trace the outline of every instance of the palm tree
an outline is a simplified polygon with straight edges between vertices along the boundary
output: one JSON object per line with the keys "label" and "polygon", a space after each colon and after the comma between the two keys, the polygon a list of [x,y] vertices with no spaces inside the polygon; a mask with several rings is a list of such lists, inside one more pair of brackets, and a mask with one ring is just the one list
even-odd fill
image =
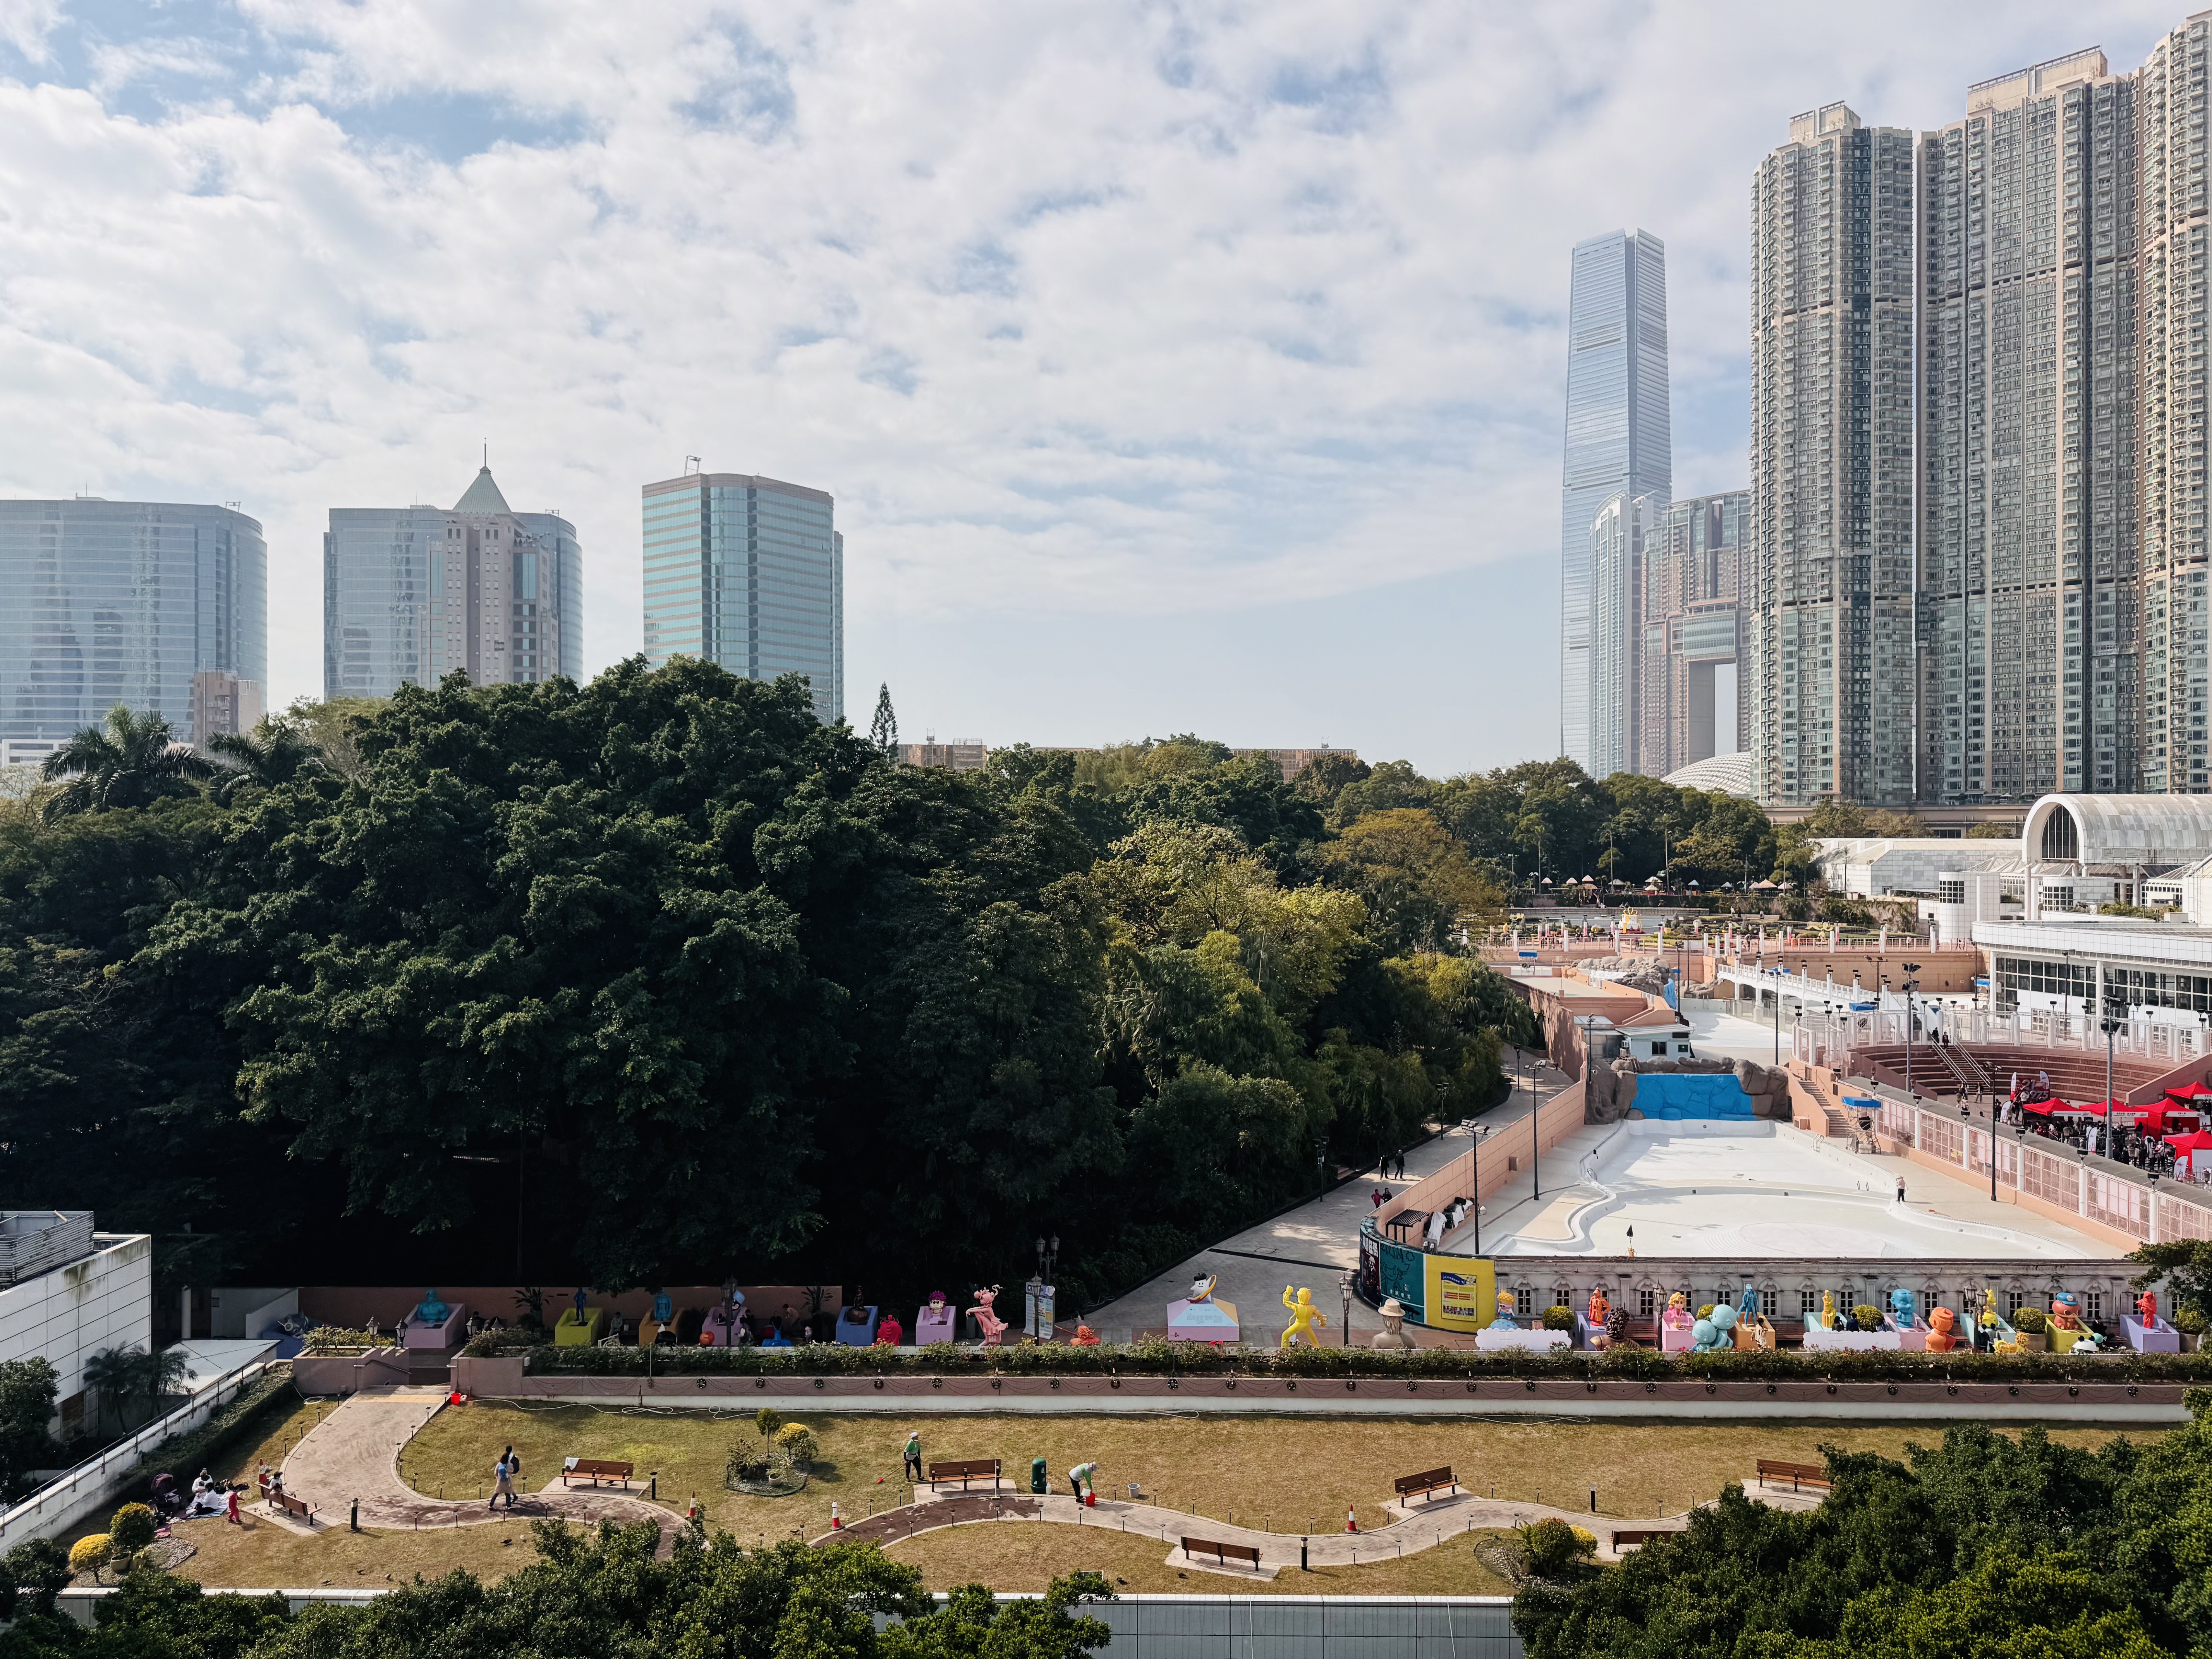
{"label": "palm tree", "polygon": [[118,1412],[119,1425],[124,1418],[125,1402],[137,1388],[139,1368],[145,1357],[136,1348],[111,1348],[94,1353],[85,1364],[82,1373],[83,1383],[95,1395],[95,1433],[104,1421],[106,1410],[112,1405]]}
{"label": "palm tree", "polygon": [[191,1361],[179,1346],[137,1357],[134,1363],[136,1388],[147,1400],[149,1419],[158,1413],[162,1399],[181,1392],[181,1385],[191,1370]]}
{"label": "palm tree", "polygon": [[319,748],[290,724],[269,720],[252,734],[216,733],[208,738],[206,746],[218,762],[216,792],[226,802],[247,787],[267,788],[326,770]]}
{"label": "palm tree", "polygon": [[168,721],[154,710],[136,714],[120,702],[110,710],[103,726],[82,728],[45,759],[40,775],[47,782],[67,779],[45,802],[44,815],[50,819],[88,811],[138,806],[163,797],[190,793],[194,782],[214,774],[213,764],[173,738]]}

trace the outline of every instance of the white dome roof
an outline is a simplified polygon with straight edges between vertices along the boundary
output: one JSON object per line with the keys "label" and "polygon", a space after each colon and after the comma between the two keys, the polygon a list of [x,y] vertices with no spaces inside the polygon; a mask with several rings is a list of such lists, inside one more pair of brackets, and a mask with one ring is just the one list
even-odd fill
{"label": "white dome roof", "polygon": [[1665,775],[1662,781],[1670,786],[1752,799],[1754,795],[1753,757],[1749,751],[1735,751],[1694,762]]}

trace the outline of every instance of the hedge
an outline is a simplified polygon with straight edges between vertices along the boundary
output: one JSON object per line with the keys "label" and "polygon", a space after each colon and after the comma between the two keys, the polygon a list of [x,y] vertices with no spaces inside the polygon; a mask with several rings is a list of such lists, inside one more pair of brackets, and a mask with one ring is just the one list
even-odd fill
{"label": "hedge", "polygon": [[177,1474],[187,1485],[198,1468],[210,1464],[223,1449],[255,1426],[275,1408],[297,1398],[289,1365],[272,1367],[230,1403],[219,1408],[201,1426],[163,1441],[135,1466],[129,1478],[132,1481],[166,1471]]}
{"label": "hedge", "polygon": [[[1356,1347],[1223,1348],[1154,1340],[1085,1347],[1033,1344],[989,1350],[950,1344],[896,1350],[824,1345],[788,1348],[658,1347],[651,1351],[650,1374],[687,1376],[1143,1375],[1303,1377],[1462,1378],[1500,1377],[1603,1381],[1871,1381],[2212,1382],[2212,1353],[2142,1354],[2125,1349],[2089,1358],[2070,1354],[1741,1350],[1699,1354],[1624,1347],[1598,1352],[1429,1348],[1400,1355]],[[471,1343],[469,1352],[523,1352],[530,1375],[645,1376],[648,1351],[634,1347],[538,1346],[522,1350]]]}

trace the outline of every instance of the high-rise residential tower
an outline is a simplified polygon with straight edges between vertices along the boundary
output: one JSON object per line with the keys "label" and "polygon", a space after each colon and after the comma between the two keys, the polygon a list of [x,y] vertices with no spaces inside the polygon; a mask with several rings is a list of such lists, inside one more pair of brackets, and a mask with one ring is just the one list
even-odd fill
{"label": "high-rise residential tower", "polygon": [[433,684],[450,671],[463,670],[478,684],[537,683],[557,676],[581,678],[581,547],[573,525],[557,514],[514,513],[486,465],[454,507],[332,509],[325,540],[325,696],[388,697],[403,684]]}
{"label": "high-rise residential tower", "polygon": [[1754,177],[1752,201],[1751,628],[1753,744],[1759,800],[1769,807],[1812,806],[1829,796],[1887,806],[1910,803],[1914,790],[1913,478],[1913,137],[1902,128],[1869,129],[1843,104],[1793,117],[1789,141],[1765,158]]}
{"label": "high-rise residential tower", "polygon": [[1595,778],[1640,770],[1639,624],[1645,580],[1645,540],[1650,524],[1665,503],[1655,496],[1615,494],[1601,506],[1590,531],[1590,756],[1583,764]]}
{"label": "high-rise residential tower", "polygon": [[[1603,762],[1595,750],[1595,687],[1601,670],[1593,655],[1592,532],[1600,511],[1613,496],[1669,498],[1672,493],[1671,449],[1664,247],[1658,239],[1642,231],[1610,233],[1577,244],[1572,252],[1563,489],[1561,615],[1561,753],[1603,776]],[[1602,671],[1618,680],[1625,670]]]}
{"label": "high-rise residential tower", "polygon": [[1658,507],[1644,532],[1636,678],[1638,734],[1634,769],[1658,777],[1720,754],[1741,751],[1747,740],[1749,678],[1740,661],[1744,630],[1741,606],[1750,496],[1740,490],[1682,500]]}
{"label": "high-rise residential tower", "polygon": [[1929,805],[2027,805],[2052,790],[2127,793],[2139,787],[2135,452],[2135,89],[2132,77],[2110,76],[2103,52],[2091,49],[1970,87],[1965,117],[1921,137],[1918,148],[1919,740],[1917,801]]}
{"label": "high-rise residential tower", "polygon": [[217,730],[251,729],[266,684],[266,550],[259,522],[224,507],[79,499],[0,501],[0,760],[36,759],[83,727],[99,725],[116,703],[161,714],[180,739],[203,744]]}
{"label": "high-rise residential tower", "polygon": [[644,642],[647,664],[657,669],[677,653],[702,658],[749,678],[769,680],[793,672],[807,676],[817,718],[827,723],[843,718],[842,537],[834,528],[834,500],[828,493],[762,477],[696,472],[643,486]]}
{"label": "high-rise residential tower", "polygon": [[2139,450],[2142,602],[2142,788],[2154,793],[2196,793],[2212,790],[2212,751],[2208,751],[2208,701],[2212,701],[2212,665],[2208,665],[2208,391],[2207,333],[2212,317],[2212,230],[2209,230],[2207,102],[2212,88],[2212,13],[2198,13],[2158,43],[2136,78],[2137,132]]}

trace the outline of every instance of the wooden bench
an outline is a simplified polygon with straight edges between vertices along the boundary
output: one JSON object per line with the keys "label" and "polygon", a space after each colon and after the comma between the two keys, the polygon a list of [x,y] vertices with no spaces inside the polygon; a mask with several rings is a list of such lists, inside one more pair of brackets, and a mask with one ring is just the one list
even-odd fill
{"label": "wooden bench", "polygon": [[1226,1565],[1232,1559],[1258,1572],[1261,1567],[1261,1553],[1257,1547],[1182,1536],[1181,1545],[1188,1558],[1194,1559],[1196,1553],[1210,1553],[1219,1565]]}
{"label": "wooden bench", "polygon": [[589,1478],[595,1487],[602,1479],[619,1480],[625,1488],[634,1474],[634,1463],[626,1461],[576,1458],[564,1461],[562,1474],[563,1486],[567,1487],[571,1478]]}
{"label": "wooden bench", "polygon": [[1610,1531],[1612,1547],[1616,1554],[1626,1546],[1641,1546],[1659,1538],[1678,1535],[1675,1529],[1626,1529],[1617,1528]]}
{"label": "wooden bench", "polygon": [[276,1492],[270,1493],[270,1501],[276,1510],[298,1520],[312,1528],[314,1524],[313,1517],[313,1511],[306,1500],[288,1492]]}
{"label": "wooden bench", "polygon": [[933,1462],[927,1467],[929,1485],[933,1491],[942,1482],[957,1480],[964,1492],[972,1479],[988,1477],[995,1487],[1000,1480],[1000,1462],[995,1458]]}
{"label": "wooden bench", "polygon": [[1408,1499],[1415,1495],[1427,1496],[1440,1489],[1457,1490],[1457,1483],[1449,1466],[1396,1478],[1393,1485],[1401,1499]]}
{"label": "wooden bench", "polygon": [[1801,1486],[1814,1486],[1825,1490],[1829,1489],[1831,1483],[1823,1466],[1809,1465],[1763,1459],[1756,1460],[1758,1484],[1763,1487],[1770,1479],[1778,1482],[1787,1479],[1793,1492],[1799,1490]]}

